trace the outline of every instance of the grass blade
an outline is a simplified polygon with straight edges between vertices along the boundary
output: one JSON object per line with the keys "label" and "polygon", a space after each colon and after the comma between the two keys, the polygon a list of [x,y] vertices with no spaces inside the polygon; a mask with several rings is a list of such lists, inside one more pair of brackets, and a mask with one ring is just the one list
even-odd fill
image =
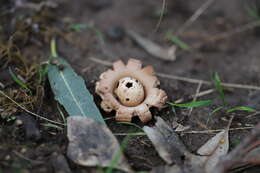
{"label": "grass blade", "polygon": [[10,67],[9,68],[9,72],[10,74],[12,79],[21,87],[25,89],[31,94],[32,94],[31,91],[25,83],[17,77],[15,73],[12,71]]}
{"label": "grass blade", "polygon": [[186,50],[190,49],[190,46],[188,45],[184,42],[179,39],[174,35],[172,33],[168,32],[166,35],[166,36],[168,40],[182,49]]}
{"label": "grass blade", "polygon": [[195,101],[187,103],[180,104],[176,104],[168,102],[169,105],[177,107],[186,107],[184,108],[198,107],[207,106],[213,104],[213,101],[211,100],[206,100],[204,101]]}
{"label": "grass blade", "polygon": [[217,90],[220,98],[225,104],[225,99],[224,90],[222,86],[221,85],[221,81],[218,73],[216,72],[215,71],[212,75],[212,79],[214,82],[215,87]]}
{"label": "grass blade", "polygon": [[117,124],[122,124],[126,125],[133,126],[143,131],[142,127],[141,127],[136,124],[128,122],[117,122]]}
{"label": "grass blade", "polygon": [[75,32],[81,32],[82,30],[87,28],[88,27],[87,24],[72,24],[70,25],[69,25],[68,29]]}
{"label": "grass blade", "polygon": [[244,106],[237,106],[239,107],[234,107],[227,110],[226,112],[229,113],[236,111],[241,111],[252,112],[256,112],[256,110],[252,108]]}
{"label": "grass blade", "polygon": [[126,147],[131,137],[130,136],[126,136],[123,140],[121,144],[120,149],[114,156],[109,167],[106,169],[104,173],[112,173],[114,168],[115,168],[117,164],[122,156],[122,154]]}

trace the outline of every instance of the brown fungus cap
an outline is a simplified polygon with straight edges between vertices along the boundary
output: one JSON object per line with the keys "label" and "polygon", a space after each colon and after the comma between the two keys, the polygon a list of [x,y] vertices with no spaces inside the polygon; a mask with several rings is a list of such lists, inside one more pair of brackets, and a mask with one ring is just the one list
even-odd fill
{"label": "brown fungus cap", "polygon": [[96,92],[102,99],[101,105],[102,109],[107,112],[116,111],[116,120],[119,121],[131,122],[132,116],[138,116],[143,123],[149,122],[152,118],[151,112],[149,110],[150,106],[151,107],[163,108],[165,104],[167,97],[166,92],[156,87],[159,85],[159,81],[154,73],[153,67],[149,66],[142,68],[142,64],[141,61],[134,59],[129,59],[127,66],[120,60],[113,63],[113,70],[109,69],[100,75],[100,80],[96,84]]}

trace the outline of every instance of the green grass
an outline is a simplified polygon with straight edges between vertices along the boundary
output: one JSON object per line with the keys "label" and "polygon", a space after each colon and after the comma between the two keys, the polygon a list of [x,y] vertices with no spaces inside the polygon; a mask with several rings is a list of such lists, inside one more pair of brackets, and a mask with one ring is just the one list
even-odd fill
{"label": "green grass", "polygon": [[190,46],[181,40],[176,36],[173,34],[171,33],[173,32],[167,32],[166,35],[166,39],[170,41],[168,42],[170,42],[176,45],[182,49],[187,50],[191,49],[190,48]]}
{"label": "green grass", "polygon": [[93,25],[81,24],[72,24],[70,25],[69,25],[68,29],[75,32],[82,32],[82,30],[87,29],[93,32],[94,32],[94,33],[98,39],[100,39],[103,43],[105,39],[105,37],[101,30],[96,27],[92,24]]}
{"label": "green grass", "polygon": [[213,104],[213,101],[211,100],[206,100],[204,101],[194,101],[186,103],[180,104],[176,104],[168,102],[169,105],[177,107],[181,107],[188,108],[197,107],[208,106]]}
{"label": "green grass", "polygon": [[216,72],[215,71],[212,75],[212,79],[216,89],[217,89],[219,97],[222,101],[225,105],[226,104],[225,101],[224,89],[223,88],[221,85],[221,82],[219,74]]}
{"label": "green grass", "polygon": [[229,113],[236,111],[241,111],[252,112],[256,112],[256,110],[252,108],[244,106],[237,106],[239,107],[235,107],[227,109],[226,112]]}
{"label": "green grass", "polygon": [[117,122],[117,124],[121,124],[135,127],[136,128],[141,130],[141,132],[131,132],[125,133],[126,137],[128,135],[134,136],[132,135],[146,135],[146,133],[144,133],[142,127],[141,127],[134,123],[126,122]]}
{"label": "green grass", "polygon": [[86,24],[73,24],[69,25],[68,29],[75,32],[80,32],[88,27],[88,25]]}
{"label": "green grass", "polygon": [[[213,115],[214,114],[222,110],[223,111],[228,114],[237,111],[256,112],[256,110],[252,108],[245,106],[237,106],[233,107],[229,105],[226,101],[226,97],[224,92],[224,88],[222,87],[221,82],[220,75],[216,72],[214,72],[211,77],[218,94],[218,98],[222,101],[222,105],[219,106],[209,113],[209,117],[207,121],[208,122],[209,120]],[[212,105],[217,103],[212,100],[205,100],[203,101],[194,101],[186,103],[176,104],[168,102],[167,103],[173,107],[189,108],[207,106]],[[175,109],[172,110],[175,112]]]}
{"label": "green grass", "polygon": [[120,160],[122,156],[122,154],[127,146],[128,143],[131,137],[132,136],[126,136],[123,140],[120,146],[120,147],[119,151],[117,151],[112,160],[109,167],[104,171],[102,172],[105,173],[112,173],[116,166]]}
{"label": "green grass", "polygon": [[50,43],[51,55],[53,58],[57,58],[58,57],[56,45],[56,39],[52,39]]}
{"label": "green grass", "polygon": [[254,6],[255,7],[246,7],[246,12],[247,10],[248,15],[256,20],[260,20],[259,8],[258,10],[258,8]]}
{"label": "green grass", "polygon": [[8,122],[16,120],[16,117],[12,115],[12,116],[9,117],[5,120]]}
{"label": "green grass", "polygon": [[223,110],[227,113],[230,113],[236,111],[242,111],[251,112],[255,112],[255,110],[249,107],[243,106],[231,107],[227,102],[226,104],[226,100],[223,87],[221,85],[221,80],[219,74],[216,72],[215,71],[212,75],[212,79],[216,89],[218,91],[218,95],[220,99],[223,103],[223,105],[219,107],[214,110],[213,110],[211,114],[213,114],[221,110]]}
{"label": "green grass", "polygon": [[48,70],[47,66],[40,66],[38,70],[38,83],[40,84],[44,81],[47,74]]}
{"label": "green grass", "polygon": [[32,94],[32,93],[28,86],[21,80],[18,78],[16,74],[12,71],[10,67],[9,68],[9,72],[11,76],[12,79],[21,87],[27,90],[30,94],[31,96]]}
{"label": "green grass", "polygon": [[117,122],[117,124],[121,124],[135,127],[141,130],[143,130],[142,127],[141,127],[134,123],[126,122]]}

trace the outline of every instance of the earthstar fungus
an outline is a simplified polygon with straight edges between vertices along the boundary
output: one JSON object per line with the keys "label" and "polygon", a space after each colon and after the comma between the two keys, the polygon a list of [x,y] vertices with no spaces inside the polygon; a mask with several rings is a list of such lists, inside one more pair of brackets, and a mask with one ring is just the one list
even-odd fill
{"label": "earthstar fungus", "polygon": [[159,81],[155,75],[154,71],[152,66],[147,66],[143,68],[141,61],[134,59],[129,59],[129,60],[126,66],[121,60],[119,60],[113,63],[113,70],[109,69],[100,75],[100,80],[96,84],[96,93],[102,98],[101,107],[106,112],[116,111],[116,120],[119,121],[131,122],[132,116],[138,116],[142,123],[146,123],[152,119],[151,111],[150,113],[149,108],[152,107],[163,108],[165,104],[167,97],[166,92],[156,87],[159,85]]}

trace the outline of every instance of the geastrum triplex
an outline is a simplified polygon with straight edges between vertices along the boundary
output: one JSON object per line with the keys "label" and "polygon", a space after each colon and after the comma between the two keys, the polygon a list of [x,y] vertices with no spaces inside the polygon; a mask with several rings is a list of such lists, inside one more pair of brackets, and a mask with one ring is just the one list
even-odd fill
{"label": "geastrum triplex", "polygon": [[126,65],[120,60],[113,63],[113,70],[109,69],[100,75],[100,80],[96,84],[96,92],[102,99],[101,106],[103,110],[107,112],[116,111],[116,120],[119,121],[131,122],[132,116],[138,116],[142,123],[146,123],[152,119],[151,113],[149,109],[151,107],[163,108],[165,104],[167,97],[166,92],[156,87],[159,85],[159,81],[154,73],[153,67],[149,66],[142,68],[142,64],[141,61],[134,59],[130,59]]}

